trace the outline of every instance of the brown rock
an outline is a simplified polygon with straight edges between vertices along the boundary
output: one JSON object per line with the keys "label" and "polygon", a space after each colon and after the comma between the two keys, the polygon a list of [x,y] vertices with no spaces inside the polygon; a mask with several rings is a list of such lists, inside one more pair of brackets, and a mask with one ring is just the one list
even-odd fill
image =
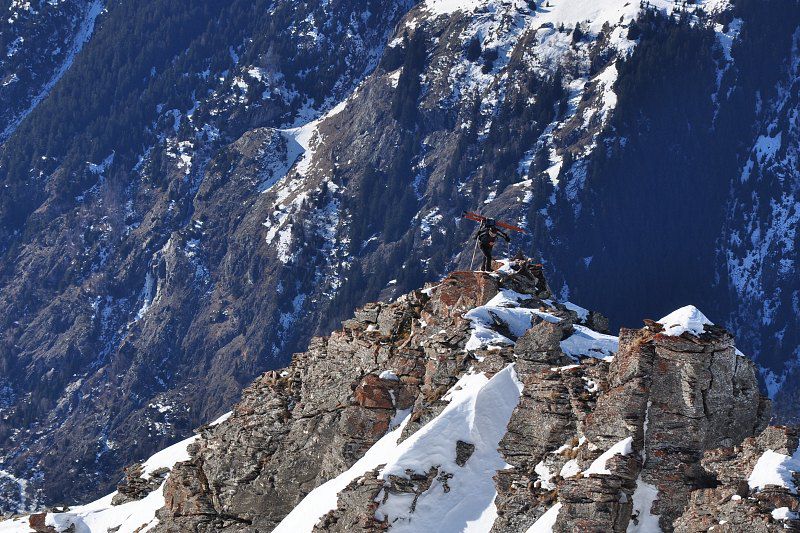
{"label": "brown rock", "polygon": [[[51,526],[46,525],[46,515],[48,514],[43,512],[30,515],[28,522],[31,529],[32,529],[37,533],[56,533],[56,529]],[[74,530],[73,526],[70,528]]]}
{"label": "brown rock", "polygon": [[467,271],[469,272],[455,272],[451,274],[442,282],[437,291],[433,311],[451,317],[459,317],[472,308],[483,305],[496,295],[499,291],[498,281],[487,273]]}
{"label": "brown rock", "polygon": [[356,402],[360,405],[367,408],[386,409],[393,409],[394,405],[390,391],[390,384],[383,380],[373,374],[366,374],[354,392]]}

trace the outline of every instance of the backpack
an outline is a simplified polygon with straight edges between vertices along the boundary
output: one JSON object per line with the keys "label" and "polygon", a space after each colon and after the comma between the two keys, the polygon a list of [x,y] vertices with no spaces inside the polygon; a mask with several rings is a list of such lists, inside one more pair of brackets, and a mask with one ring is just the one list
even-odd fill
{"label": "backpack", "polygon": [[478,239],[481,245],[493,245],[496,240],[497,235],[492,235],[491,230],[495,228],[493,227],[486,227],[481,229],[478,234]]}

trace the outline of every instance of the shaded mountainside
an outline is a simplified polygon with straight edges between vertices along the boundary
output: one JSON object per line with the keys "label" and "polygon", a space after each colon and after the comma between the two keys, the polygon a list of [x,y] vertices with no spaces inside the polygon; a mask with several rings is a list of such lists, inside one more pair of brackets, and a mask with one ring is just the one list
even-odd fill
{"label": "shaded mountainside", "polygon": [[[59,502],[76,481],[89,496],[104,493],[116,483],[129,455],[143,458],[230,406],[245,385],[266,368],[279,366],[286,346],[307,342],[309,333],[291,326],[303,303],[296,292],[321,284],[309,259],[307,277],[278,267],[271,258],[276,248],[265,241],[265,222],[274,210],[274,197],[261,193],[283,176],[302,150],[294,138],[274,127],[311,117],[327,100],[340,101],[375,63],[405,5],[341,1],[329,6],[240,2],[139,3],[119,2],[102,17],[93,37],[50,96],[37,107],[3,148],[0,175],[6,186],[0,203],[2,256],[0,299],[3,303],[0,386],[2,467],[31,482],[24,489],[5,477],[8,495],[25,490],[24,501]],[[308,238],[306,245],[322,253],[321,241]],[[324,28],[333,28],[330,40],[317,37]]]}
{"label": "shaded mountainside", "polygon": [[7,0],[0,3],[0,62],[0,102],[4,103],[0,115],[0,142],[11,136],[22,121],[49,93],[69,68],[77,55],[93,33],[95,22],[103,9],[103,2],[99,0],[35,0],[29,1]]}
{"label": "shaded mountainside", "polygon": [[[60,42],[71,43],[92,14],[91,37],[0,150],[0,323],[0,508],[10,510],[87,500],[113,489],[125,465],[190,434],[192,428],[225,412],[257,374],[286,365],[289,353],[306,348],[311,335],[329,332],[359,304],[405,293],[469,262],[463,245],[475,228],[459,220],[462,208],[477,209],[526,227],[530,234],[513,240],[513,248],[544,260],[555,296],[614,311],[613,327],[660,315],[691,301],[714,313],[758,364],[783,421],[795,417],[796,301],[796,98],[798,3],[793,0],[709,0],[686,5],[660,0],[645,5],[625,0],[478,1],[338,0],[330,2],[117,0],[107,3],[32,2],[22,17],[46,16]],[[0,66],[8,72],[51,47],[41,27],[30,21],[23,47]],[[64,65],[65,47],[37,75]],[[0,91],[4,104],[12,99],[13,83]],[[26,103],[40,90],[31,82]]]}
{"label": "shaded mountainside", "polygon": [[609,322],[602,315],[553,298],[540,266],[524,260],[504,262],[497,273],[455,272],[440,282],[385,303],[367,304],[328,337],[317,338],[283,370],[266,372],[247,388],[231,413],[140,465],[131,466],[118,492],[87,506],[20,518],[0,524],[21,531],[133,531],[142,526],[162,532],[209,531],[275,532],[331,531],[559,531],[680,531],[773,532],[799,529],[797,483],[800,476],[800,452],[797,429],[769,426],[770,401],[759,393],[755,365],[734,347],[733,337],[690,305],[640,329],[623,329],[618,339],[603,332]]}

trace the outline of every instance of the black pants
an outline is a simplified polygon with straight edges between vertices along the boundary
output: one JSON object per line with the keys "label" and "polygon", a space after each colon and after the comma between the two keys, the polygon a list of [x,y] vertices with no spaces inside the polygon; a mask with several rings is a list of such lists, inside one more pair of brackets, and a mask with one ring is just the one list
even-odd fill
{"label": "black pants", "polygon": [[492,271],[492,245],[480,245],[480,249],[484,256],[481,268],[482,271]]}

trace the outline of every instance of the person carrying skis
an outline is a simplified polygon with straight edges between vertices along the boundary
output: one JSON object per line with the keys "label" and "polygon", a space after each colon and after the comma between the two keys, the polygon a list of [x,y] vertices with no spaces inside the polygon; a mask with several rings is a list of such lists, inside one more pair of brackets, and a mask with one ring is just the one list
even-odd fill
{"label": "person carrying skis", "polygon": [[492,219],[486,219],[481,225],[475,237],[484,256],[481,268],[482,271],[492,271],[492,250],[498,236],[502,236],[509,243],[511,238],[504,232],[497,227],[496,222]]}

